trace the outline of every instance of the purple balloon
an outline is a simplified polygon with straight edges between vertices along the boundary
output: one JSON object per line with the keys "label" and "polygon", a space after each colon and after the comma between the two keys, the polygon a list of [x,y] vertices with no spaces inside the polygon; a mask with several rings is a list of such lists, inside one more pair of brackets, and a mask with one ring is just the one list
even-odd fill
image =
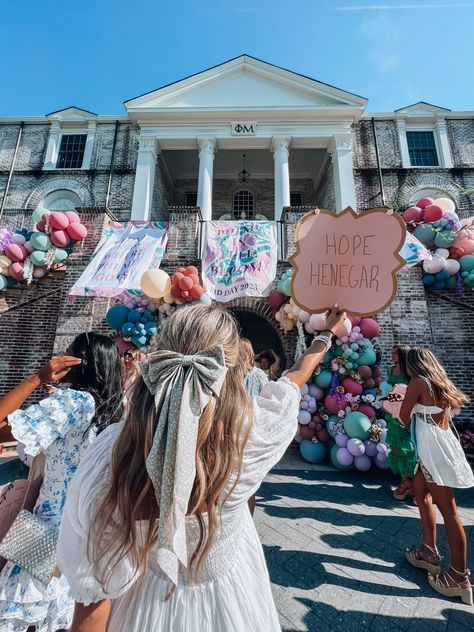
{"label": "purple balloon", "polygon": [[351,455],[355,457],[362,456],[365,452],[365,447],[363,441],[355,438],[351,438],[347,443],[347,448]]}
{"label": "purple balloon", "polygon": [[346,434],[339,434],[339,433],[335,435],[335,441],[337,445],[341,448],[346,448],[347,445],[349,440],[349,436]]}
{"label": "purple balloon", "polygon": [[377,422],[380,428],[385,428],[387,427],[387,423],[386,423],[385,419],[379,419],[378,422]]}
{"label": "purple balloon", "polygon": [[342,447],[337,450],[336,454],[336,458],[338,462],[342,465],[347,466],[352,464],[354,460],[354,458],[352,454],[347,450],[347,448]]}
{"label": "purple balloon", "polygon": [[370,457],[365,454],[364,454],[360,456],[356,456],[354,459],[354,464],[356,468],[357,469],[361,471],[365,471],[369,470],[372,464],[372,461]]}
{"label": "purple balloon", "polygon": [[377,466],[381,469],[385,469],[389,468],[387,458],[385,454],[379,452],[375,458],[375,462]]}
{"label": "purple balloon", "polygon": [[325,395],[324,390],[319,387],[318,385],[314,384],[310,384],[308,388],[308,391],[310,395],[311,396],[317,401],[319,401],[323,399]]}
{"label": "purple balloon", "polygon": [[388,449],[387,445],[381,442],[380,441],[377,445],[377,451],[385,455],[387,454]]}
{"label": "purple balloon", "polygon": [[369,440],[365,440],[364,442],[365,450],[365,455],[369,456],[370,457],[374,457],[378,454],[377,445],[375,442]]}

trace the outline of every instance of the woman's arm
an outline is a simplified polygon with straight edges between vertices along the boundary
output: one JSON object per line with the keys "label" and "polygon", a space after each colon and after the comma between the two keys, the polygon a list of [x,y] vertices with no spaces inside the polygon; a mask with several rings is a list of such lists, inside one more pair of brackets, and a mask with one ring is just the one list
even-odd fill
{"label": "woman's arm", "polygon": [[275,352],[272,348],[270,351],[274,359],[274,361],[270,368],[271,370],[275,375],[278,374],[279,368],[280,370],[281,358]]}
{"label": "woman's arm", "polygon": [[87,606],[76,602],[75,606],[73,622],[69,632],[105,632],[111,605],[110,600],[106,599]]}
{"label": "woman's arm", "polygon": [[410,381],[400,410],[400,419],[405,426],[409,427],[412,415],[413,408],[420,399],[422,381],[417,378],[415,378]]}
{"label": "woman's arm", "polygon": [[[286,377],[301,387],[308,381],[315,369],[320,363],[326,353],[326,345],[321,341],[315,341],[308,349],[303,356],[300,357],[286,375]],[[336,305],[328,315],[326,322],[326,330],[322,333],[327,335],[331,338],[335,336],[334,332],[342,323],[346,317],[346,313],[338,310]]]}

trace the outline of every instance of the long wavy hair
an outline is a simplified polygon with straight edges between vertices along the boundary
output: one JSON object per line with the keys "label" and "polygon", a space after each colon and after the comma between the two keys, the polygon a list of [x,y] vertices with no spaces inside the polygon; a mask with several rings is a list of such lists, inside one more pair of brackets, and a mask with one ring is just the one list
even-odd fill
{"label": "long wavy hair", "polygon": [[[195,459],[196,473],[187,513],[195,517],[199,526],[199,539],[189,561],[189,575],[195,579],[202,568],[216,538],[219,526],[220,508],[225,499],[224,492],[230,480],[237,482],[242,470],[243,453],[252,425],[252,408],[240,374],[236,369],[239,358],[239,336],[236,323],[232,315],[220,306],[195,305],[178,309],[163,326],[157,348],[190,355],[209,350],[219,345],[223,347],[228,370],[220,395],[212,397],[200,417]],[[152,445],[155,424],[160,412],[155,409],[155,402],[144,381],[140,376],[131,397],[131,406],[123,427],[113,449],[106,492],[96,510],[89,536],[89,556],[94,565],[96,578],[103,586],[107,585],[116,564],[126,556],[131,560],[135,573],[143,579],[147,570],[149,554],[157,539],[157,523],[160,513],[153,486],[146,469],[146,460]],[[139,520],[147,520],[144,536],[138,537]],[[112,524],[114,529],[112,538],[105,536]]]}
{"label": "long wavy hair", "polygon": [[406,377],[410,377],[409,376],[407,365],[408,354],[410,350],[410,346],[406,345],[396,345],[394,348],[396,349],[400,374]]}
{"label": "long wavy hair", "polygon": [[123,389],[120,358],[117,346],[113,340],[104,335],[92,332],[85,332],[78,335],[71,344],[70,351],[74,356],[81,359],[81,364],[73,367],[67,376],[67,380],[74,389],[88,392],[93,396],[96,405],[95,414],[91,424],[96,426],[99,434],[110,424],[120,421],[123,414]]}
{"label": "long wavy hair", "polygon": [[407,360],[407,366],[408,374],[412,377],[423,377],[428,378],[432,385],[437,405],[447,408],[463,408],[470,399],[464,393],[457,388],[449,378],[444,368],[433,353],[427,347],[418,347],[409,349]]}
{"label": "long wavy hair", "polygon": [[245,338],[240,339],[239,352],[240,357],[238,365],[241,369],[244,377],[248,374],[255,365],[255,355],[251,341]]}

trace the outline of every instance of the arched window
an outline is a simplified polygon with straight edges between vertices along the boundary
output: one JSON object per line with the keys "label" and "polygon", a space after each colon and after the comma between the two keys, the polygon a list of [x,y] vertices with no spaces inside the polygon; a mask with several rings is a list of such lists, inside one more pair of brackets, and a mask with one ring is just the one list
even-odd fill
{"label": "arched window", "polygon": [[428,188],[423,188],[417,191],[411,197],[409,201],[410,206],[422,198],[427,197],[435,199],[440,198],[447,198],[455,202],[451,196],[441,189],[437,188],[432,188],[426,187]]}
{"label": "arched window", "polygon": [[72,191],[64,189],[53,191],[46,196],[39,206],[53,211],[60,211],[73,210],[77,207],[82,207],[82,202],[78,195]]}
{"label": "arched window", "polygon": [[254,197],[251,191],[245,189],[241,189],[234,194],[233,203],[233,215],[234,219],[252,219],[254,216]]}

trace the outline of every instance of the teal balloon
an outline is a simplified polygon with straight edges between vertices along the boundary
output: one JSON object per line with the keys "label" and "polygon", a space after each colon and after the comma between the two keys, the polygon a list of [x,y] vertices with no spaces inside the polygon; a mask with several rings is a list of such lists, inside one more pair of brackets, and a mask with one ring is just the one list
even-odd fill
{"label": "teal balloon", "polygon": [[462,272],[466,271],[469,272],[474,270],[474,255],[465,255],[461,257],[460,257],[459,261],[460,265],[460,268]]}
{"label": "teal balloon", "polygon": [[337,433],[337,429],[331,429],[331,425],[339,423],[339,418],[335,415],[331,415],[333,416],[330,416],[326,423],[326,429],[330,437],[334,438],[335,437]]}
{"label": "teal balloon", "polygon": [[361,365],[374,366],[376,362],[376,356],[374,351],[370,347],[366,347],[359,355],[358,361],[358,365],[361,366]]}
{"label": "teal balloon", "polygon": [[144,318],[145,316],[146,321],[154,321],[154,317],[152,313],[150,311],[146,310],[144,310],[143,315]]}
{"label": "teal balloon", "polygon": [[145,331],[148,336],[150,336],[156,333],[157,327],[156,329],[156,324],[153,322],[150,321],[145,324]]}
{"label": "teal balloon", "polygon": [[331,385],[332,379],[332,373],[328,370],[323,369],[315,378],[315,382],[319,387],[323,389],[327,389]]}
{"label": "teal balloon", "polygon": [[427,287],[432,287],[435,282],[435,275],[431,274],[428,273],[423,276],[423,284]]}
{"label": "teal balloon", "polygon": [[328,351],[323,358],[322,363],[323,364],[328,364],[330,363],[332,359],[332,355],[331,351]]}
{"label": "teal balloon", "polygon": [[452,276],[450,276],[445,283],[446,284],[446,288],[449,289],[453,290],[456,289],[456,275]]}
{"label": "teal balloon", "polygon": [[283,281],[281,285],[282,289],[282,293],[286,295],[287,296],[291,296],[291,278],[288,278]]}
{"label": "teal balloon", "polygon": [[132,337],[132,341],[135,346],[140,347],[144,346],[146,344],[146,340],[147,341],[145,336],[141,336],[135,335],[133,336]]}
{"label": "teal balloon", "polygon": [[55,253],[54,259],[56,263],[60,263],[64,261],[68,258],[68,253],[63,249],[57,249]]}
{"label": "teal balloon", "polygon": [[442,231],[441,233],[437,234],[434,240],[435,245],[440,248],[448,248],[453,245],[456,240],[457,236],[456,231]]}
{"label": "teal balloon", "polygon": [[122,331],[125,336],[130,337],[133,333],[135,331],[135,327],[133,323],[127,322],[125,322],[122,326]]}
{"label": "teal balloon", "polygon": [[0,291],[4,290],[7,286],[7,281],[5,277],[4,276],[0,274]]}
{"label": "teal balloon", "polygon": [[138,310],[134,309],[135,310],[131,310],[128,315],[128,321],[132,323],[139,323],[139,322],[141,318],[141,314]]}
{"label": "teal balloon", "polygon": [[44,266],[46,263],[46,254],[44,251],[40,250],[36,250],[31,253],[30,258],[33,265],[38,266]]}
{"label": "teal balloon", "polygon": [[336,454],[339,448],[338,444],[334,444],[331,448],[329,453],[331,462],[332,462],[333,466],[340,470],[346,470],[348,471],[354,469],[354,465],[341,465],[337,459]]}
{"label": "teal balloon", "polygon": [[210,296],[206,294],[203,294],[199,299],[200,302],[206,305],[210,305],[212,304],[212,300]]}
{"label": "teal balloon", "polygon": [[445,282],[443,281],[434,281],[436,282],[432,285],[432,289],[435,290],[441,290],[445,288]]}
{"label": "teal balloon", "polygon": [[50,215],[51,213],[52,212],[45,208],[38,208],[33,211],[33,219],[36,224],[40,222],[42,220],[43,216],[46,212],[46,214]]}
{"label": "teal balloon", "polygon": [[106,315],[106,322],[112,329],[117,330],[121,330],[124,324],[127,320],[128,315],[130,311],[126,306],[122,305],[115,305],[109,309]]}
{"label": "teal balloon", "polygon": [[416,227],[414,232],[414,236],[422,243],[428,247],[433,245],[437,233],[433,227],[429,224],[422,224]]}
{"label": "teal balloon", "polygon": [[30,241],[35,250],[38,250],[46,252],[50,249],[52,244],[49,236],[44,233],[38,232],[34,232],[31,237]]}
{"label": "teal balloon", "polygon": [[302,457],[307,461],[315,464],[323,462],[326,457],[327,450],[325,444],[321,442],[316,443],[306,439],[303,439],[300,444],[300,452]]}
{"label": "teal balloon", "polygon": [[371,426],[371,423],[368,417],[363,413],[356,411],[352,411],[347,414],[343,422],[345,432],[352,438],[356,438],[362,440],[368,439],[368,432]]}

